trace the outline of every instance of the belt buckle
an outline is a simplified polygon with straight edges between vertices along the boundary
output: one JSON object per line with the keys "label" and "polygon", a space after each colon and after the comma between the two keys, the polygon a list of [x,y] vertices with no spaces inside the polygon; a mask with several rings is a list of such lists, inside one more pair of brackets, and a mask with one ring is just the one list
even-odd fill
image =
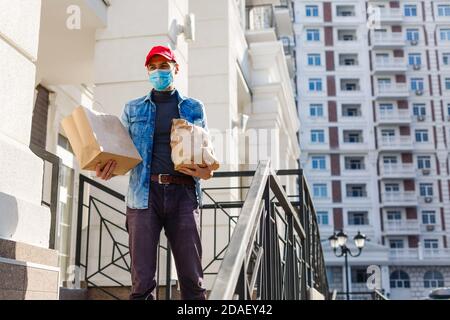
{"label": "belt buckle", "polygon": [[158,174],[158,183],[161,184],[170,184],[170,182],[167,182],[165,183],[161,181],[161,176],[170,176],[170,174]]}

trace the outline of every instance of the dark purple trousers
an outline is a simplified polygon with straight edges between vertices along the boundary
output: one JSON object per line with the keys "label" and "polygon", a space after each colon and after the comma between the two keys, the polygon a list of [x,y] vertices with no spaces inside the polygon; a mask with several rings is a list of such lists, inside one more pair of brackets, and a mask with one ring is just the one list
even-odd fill
{"label": "dark purple trousers", "polygon": [[132,209],[127,207],[126,216],[126,225],[129,235],[129,244],[131,259],[131,268],[132,286],[130,299],[155,300],[157,256],[157,251],[161,229],[164,228],[166,236],[169,242],[174,258],[181,291],[181,298],[187,300],[206,299],[205,290],[203,286],[203,274],[201,262],[202,250],[200,235],[200,213],[194,185],[162,184],[151,181],[148,209]]}

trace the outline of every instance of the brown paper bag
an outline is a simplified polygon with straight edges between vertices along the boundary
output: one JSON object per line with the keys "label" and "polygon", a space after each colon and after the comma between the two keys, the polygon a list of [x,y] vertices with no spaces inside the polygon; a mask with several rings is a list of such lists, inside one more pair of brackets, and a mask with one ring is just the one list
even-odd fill
{"label": "brown paper bag", "polygon": [[183,119],[172,119],[171,136],[171,157],[174,164],[175,170],[177,170],[185,164],[197,164],[200,166],[204,166],[208,165],[212,167],[212,170],[217,170],[219,167],[219,163],[214,152],[208,133],[202,128]]}
{"label": "brown paper bag", "polygon": [[113,173],[117,175],[124,175],[142,161],[142,160],[129,134],[117,116],[97,112],[81,106],[79,106],[73,111],[71,115],[63,119],[61,123],[78,161],[81,169],[86,170],[95,171],[97,163],[101,163],[101,168],[105,165],[107,161],[111,159],[116,161],[117,165]]}

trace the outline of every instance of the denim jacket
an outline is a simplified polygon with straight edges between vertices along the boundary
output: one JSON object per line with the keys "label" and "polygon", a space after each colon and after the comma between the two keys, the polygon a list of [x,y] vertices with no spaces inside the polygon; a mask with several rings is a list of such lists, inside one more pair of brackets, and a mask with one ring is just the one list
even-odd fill
{"label": "denim jacket", "polygon": [[[156,107],[155,103],[151,100],[151,92],[145,96],[131,101],[125,104],[120,120],[127,130],[143,161],[133,168],[130,172],[128,191],[126,197],[126,204],[129,208],[140,209],[144,209],[148,208],[148,199],[149,195],[153,139],[155,125]],[[176,93],[178,100],[178,106],[180,117],[194,124],[202,127],[208,132],[205,110],[203,104],[198,100],[191,98],[185,97],[176,89]],[[201,204],[201,199],[200,178],[194,176],[195,186],[198,204]]]}

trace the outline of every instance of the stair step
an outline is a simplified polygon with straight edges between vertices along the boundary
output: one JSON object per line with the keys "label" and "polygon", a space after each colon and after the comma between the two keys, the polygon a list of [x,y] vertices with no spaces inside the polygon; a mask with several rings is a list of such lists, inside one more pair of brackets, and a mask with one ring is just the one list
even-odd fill
{"label": "stair step", "polygon": [[[116,300],[111,294],[118,298],[120,300],[128,300],[131,288],[127,286],[125,287],[106,287],[96,288],[90,287],[92,288],[87,289],[87,300]],[[172,300],[181,300],[180,292],[175,284],[172,288]],[[158,290],[159,290],[159,294],[160,300],[164,300],[165,294],[165,286],[160,286]]]}
{"label": "stair step", "polygon": [[88,289],[72,289],[68,288],[60,287],[59,294],[59,300],[88,300]]}

